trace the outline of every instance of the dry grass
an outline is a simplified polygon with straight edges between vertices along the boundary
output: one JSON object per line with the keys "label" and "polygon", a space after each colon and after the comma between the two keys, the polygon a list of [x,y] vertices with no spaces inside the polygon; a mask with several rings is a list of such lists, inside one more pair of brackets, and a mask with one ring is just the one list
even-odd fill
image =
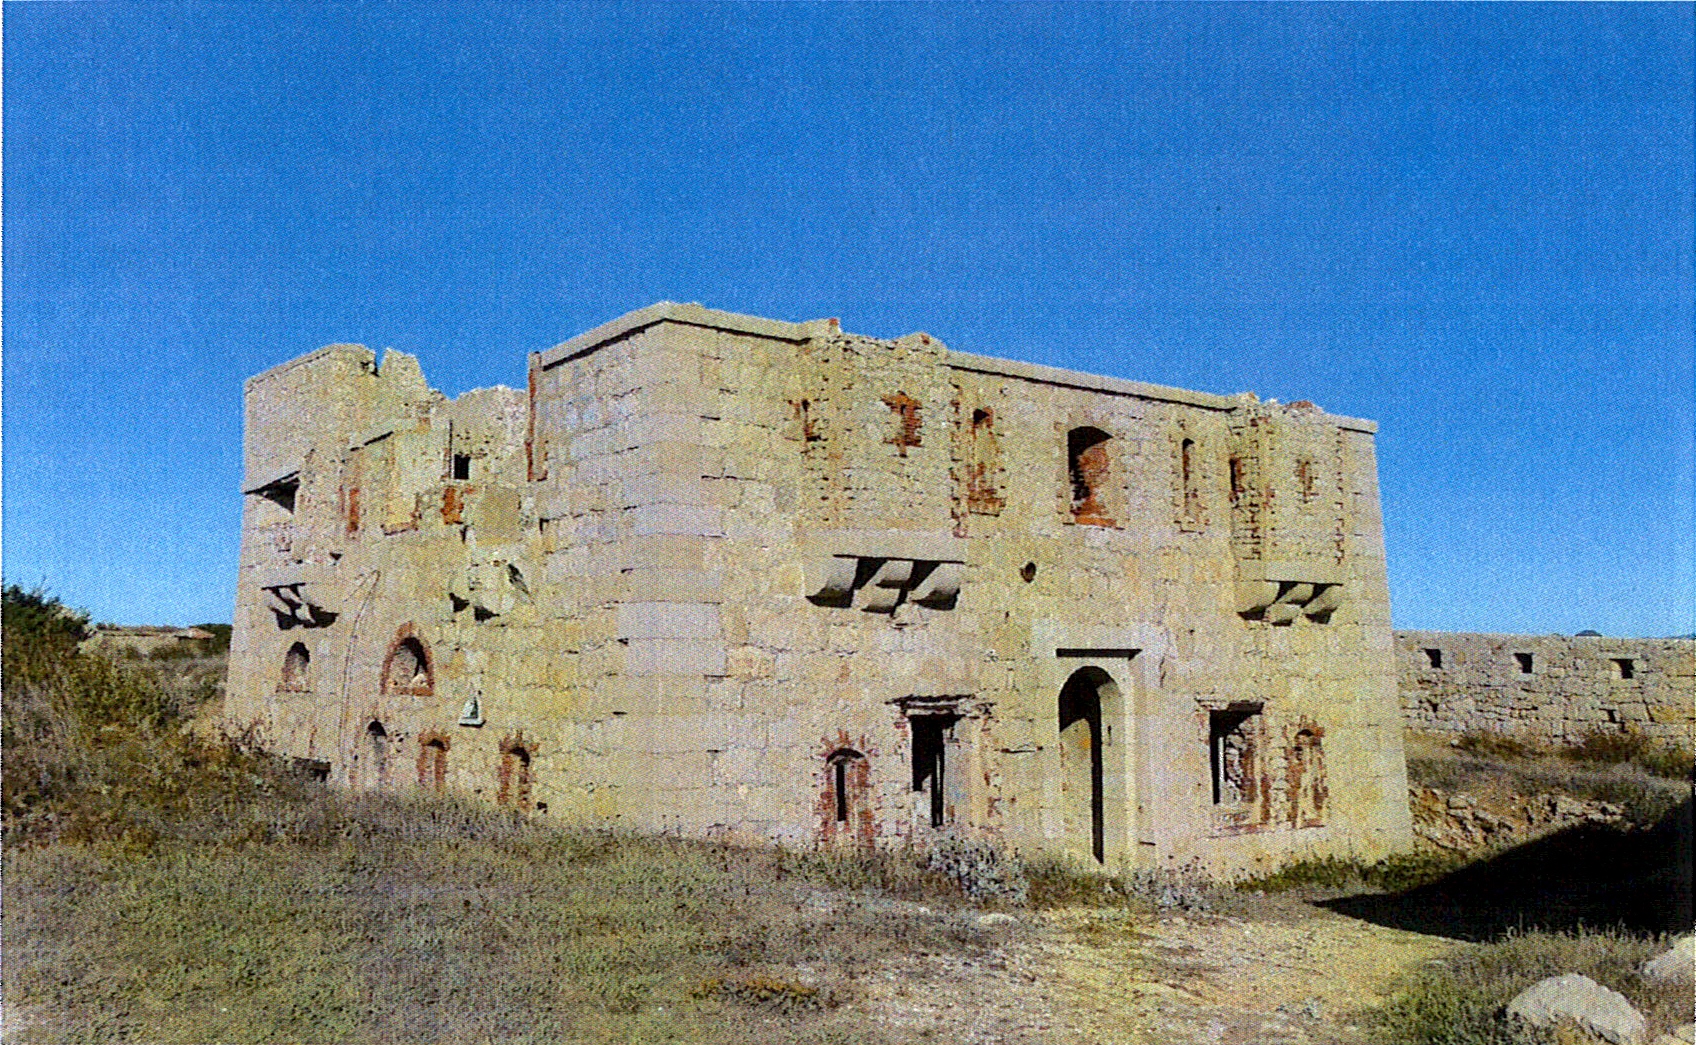
{"label": "dry grass", "polygon": [[334,794],[238,741],[204,742],[184,731],[207,676],[192,660],[116,661],[75,651],[79,619],[42,595],[6,592],[5,705],[4,995],[8,1042],[56,1042],[841,1042],[882,1040],[836,1007],[853,997],[855,978],[894,955],[919,950],[962,954],[978,946],[968,915],[952,917],[922,908],[961,904],[957,882],[900,854],[830,857],[552,830],[482,806]]}
{"label": "dry grass", "polygon": [[[1647,742],[1603,740],[1573,748],[1541,748],[1491,734],[1468,734],[1453,742],[1449,737],[1427,734],[1408,734],[1407,765],[1410,785],[1500,798],[1556,793],[1619,805],[1629,821],[1642,827],[1658,822],[1690,794],[1688,754]],[[1683,766],[1685,775],[1662,773]]]}
{"label": "dry grass", "polygon": [[[916,950],[963,952],[978,946],[966,918],[936,918],[882,891],[824,892],[821,880],[905,881],[932,904],[947,903],[948,885],[892,867],[898,857],[855,858],[856,873],[778,852],[541,829],[484,809],[373,798],[348,803],[323,794],[285,830],[267,829],[262,841],[234,831],[211,845],[172,838],[24,847],[5,854],[5,1004],[52,1014],[18,1041],[262,1042],[499,1041],[877,1041],[877,1034],[835,1019],[833,1008],[853,996],[854,980],[893,954]],[[274,797],[253,815],[275,820],[285,812]]]}
{"label": "dry grass", "polygon": [[1646,1040],[1691,1019],[1689,987],[1658,985],[1645,980],[1638,972],[1643,962],[1666,949],[1669,939],[1613,932],[1587,931],[1575,933],[1516,933],[1497,943],[1460,946],[1443,961],[1431,964],[1394,984],[1386,1004],[1372,1016],[1383,1045],[1521,1045],[1524,1039],[1515,1037],[1500,1013],[1515,995],[1540,979],[1577,971],[1623,994],[1648,1018],[1651,1030]]}

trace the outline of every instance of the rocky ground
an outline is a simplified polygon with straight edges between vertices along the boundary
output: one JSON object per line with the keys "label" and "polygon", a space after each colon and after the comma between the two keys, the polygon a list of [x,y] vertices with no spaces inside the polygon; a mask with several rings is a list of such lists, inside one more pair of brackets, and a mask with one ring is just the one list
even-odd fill
{"label": "rocky ground", "polygon": [[1614,804],[1575,798],[1561,793],[1547,793],[1530,796],[1451,792],[1431,787],[1416,787],[1409,793],[1416,837],[1429,848],[1470,856],[1486,851],[1512,847],[1581,824],[1619,824],[1624,820],[1622,808]]}
{"label": "rocky ground", "polygon": [[1231,913],[1173,914],[1153,919],[1077,909],[1020,918],[992,928],[1000,940],[984,958],[919,955],[898,960],[857,984],[862,995],[854,1004],[896,1040],[1005,1045],[1029,1043],[1149,1043],[1247,1045],[1368,1042],[1359,1016],[1388,979],[1405,968],[1434,959],[1452,943],[1440,938],[1382,928],[1299,903],[1268,902]]}

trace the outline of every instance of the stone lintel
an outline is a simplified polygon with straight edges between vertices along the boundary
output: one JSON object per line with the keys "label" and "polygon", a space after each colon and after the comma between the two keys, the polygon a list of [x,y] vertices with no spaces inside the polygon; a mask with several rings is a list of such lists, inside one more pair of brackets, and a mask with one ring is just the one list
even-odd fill
{"label": "stone lintel", "polygon": [[932,531],[881,529],[837,529],[809,531],[801,535],[798,542],[810,558],[846,557],[964,562],[965,541],[952,535],[951,531]]}
{"label": "stone lintel", "polygon": [[1298,561],[1256,560],[1240,560],[1237,564],[1237,580],[1242,581],[1292,582],[1310,584],[1343,584],[1348,577],[1344,566],[1336,564],[1311,563]]}

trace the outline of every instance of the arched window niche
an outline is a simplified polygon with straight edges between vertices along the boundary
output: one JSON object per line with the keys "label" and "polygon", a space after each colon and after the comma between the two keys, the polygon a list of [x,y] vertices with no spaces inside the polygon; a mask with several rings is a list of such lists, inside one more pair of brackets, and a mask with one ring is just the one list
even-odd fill
{"label": "arched window niche", "polygon": [[420,790],[441,793],[446,787],[449,749],[451,745],[449,738],[439,733],[427,733],[419,737],[419,752],[417,766],[417,780]]}
{"label": "arched window niche", "polygon": [[434,695],[434,676],[432,659],[428,646],[415,635],[411,626],[407,624],[398,631],[385,659],[382,674],[382,691],[386,694],[429,696]]}
{"label": "arched window niche", "polygon": [[284,656],[278,688],[281,692],[305,693],[311,691],[312,685],[310,664],[311,660],[310,652],[302,642],[295,642],[288,650]]}
{"label": "arched window niche", "polygon": [[531,805],[533,749],[524,740],[521,734],[504,740],[500,746],[501,757],[498,773],[497,805],[519,811],[528,811]]}
{"label": "arched window niche", "polygon": [[1067,437],[1067,457],[1070,488],[1070,512],[1073,522],[1081,525],[1114,526],[1114,521],[1109,514],[1106,505],[1111,467],[1109,448],[1110,434],[1096,427],[1082,426],[1069,430]]}

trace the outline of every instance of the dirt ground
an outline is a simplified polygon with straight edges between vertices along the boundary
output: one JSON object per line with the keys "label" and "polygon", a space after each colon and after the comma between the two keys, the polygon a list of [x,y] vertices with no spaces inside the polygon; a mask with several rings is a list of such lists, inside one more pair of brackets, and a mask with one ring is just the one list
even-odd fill
{"label": "dirt ground", "polygon": [[1384,928],[1294,901],[1244,901],[1233,913],[1170,914],[1155,918],[1108,910],[1071,909],[1057,912],[965,916],[985,946],[980,954],[916,954],[891,958],[847,985],[843,1015],[876,1028],[893,1041],[982,1045],[1152,1043],[1230,1045],[1356,1044],[1370,1041],[1359,1018],[1391,976],[1437,958],[1454,943],[1443,938]]}

